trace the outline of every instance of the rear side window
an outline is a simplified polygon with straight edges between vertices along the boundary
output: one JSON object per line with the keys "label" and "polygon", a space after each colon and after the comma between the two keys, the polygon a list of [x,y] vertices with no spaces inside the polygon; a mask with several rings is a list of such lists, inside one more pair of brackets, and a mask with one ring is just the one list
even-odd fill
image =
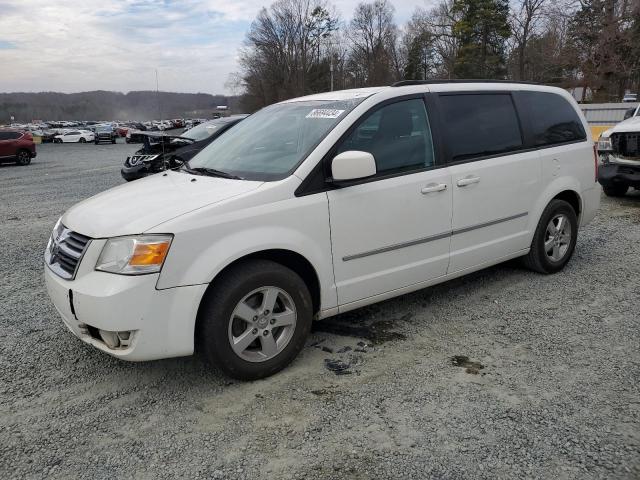
{"label": "rear side window", "polygon": [[586,134],[581,121],[575,110],[568,101],[559,95],[553,93],[539,92],[522,92],[523,103],[529,115],[533,130],[533,140],[535,146],[549,146],[569,142],[586,140]]}
{"label": "rear side window", "polygon": [[498,155],[523,148],[523,142],[518,119],[511,95],[506,93],[497,94],[474,94],[440,95],[439,102],[441,107],[444,126],[447,133],[448,144],[453,162],[493,155]]}

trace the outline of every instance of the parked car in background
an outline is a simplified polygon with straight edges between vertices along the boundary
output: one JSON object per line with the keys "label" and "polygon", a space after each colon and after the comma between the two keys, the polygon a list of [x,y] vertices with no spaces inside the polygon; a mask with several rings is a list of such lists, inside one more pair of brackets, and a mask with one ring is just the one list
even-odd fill
{"label": "parked car in background", "polygon": [[626,103],[627,102],[636,102],[638,101],[638,97],[637,94],[633,93],[628,93],[626,94],[625,94],[622,100],[622,102]]}
{"label": "parked car in background", "polygon": [[574,99],[563,89],[534,85],[493,82],[443,83],[405,82],[390,86],[331,92],[288,100],[262,109],[222,134],[181,168],[100,193],[69,209],[54,226],[44,257],[46,289],[68,329],[85,342],[120,359],[138,361],[193,354],[196,347],[207,360],[231,376],[246,380],[267,377],[287,366],[303,348],[314,321],[430,286],[518,257],[531,269],[545,275],[561,271],[572,257],[580,229],[595,217],[602,193],[597,181],[597,160],[588,124]]}
{"label": "parked car in background", "polygon": [[117,136],[122,138],[126,137],[128,132],[130,129],[130,127],[126,126],[119,126],[115,128]]}
{"label": "parked car in background", "polygon": [[134,180],[168,169],[178,167],[189,160],[226,131],[248,116],[246,115],[236,115],[203,123],[185,132],[180,136],[171,136],[166,134],[149,132],[136,132],[143,140],[143,147],[125,160],[121,173],[122,177],[128,181]]}
{"label": "parked car in background", "polygon": [[142,130],[129,129],[125,138],[125,142],[129,144],[130,143],[143,143],[146,135],[147,130],[142,131]]}
{"label": "parked car in background", "polygon": [[96,127],[94,144],[104,143],[111,143],[115,144],[117,140],[117,134],[113,126],[109,125],[100,125]]}
{"label": "parked car in background", "polygon": [[71,130],[67,132],[59,135],[54,136],[54,143],[83,143],[95,141],[94,140],[95,137],[93,132],[86,130]]}
{"label": "parked car in background", "polygon": [[10,129],[0,129],[0,163],[14,162],[19,165],[26,165],[30,164],[32,158],[36,158],[36,147],[32,135],[28,132]]}
{"label": "parked car in background", "polygon": [[598,174],[598,179],[606,195],[614,197],[624,196],[630,188],[640,189],[640,105],[634,109],[630,109],[625,116],[625,120],[619,123],[614,127],[603,132],[600,137],[597,146],[599,157],[601,163]]}
{"label": "parked car in background", "polygon": [[57,133],[56,131],[48,130],[44,130],[41,138],[41,142],[44,143],[51,143],[55,141],[55,136],[56,138]]}

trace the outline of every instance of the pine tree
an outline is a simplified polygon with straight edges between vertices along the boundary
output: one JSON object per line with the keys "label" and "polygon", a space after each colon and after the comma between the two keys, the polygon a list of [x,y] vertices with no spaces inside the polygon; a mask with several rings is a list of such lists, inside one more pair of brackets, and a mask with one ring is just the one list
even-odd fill
{"label": "pine tree", "polygon": [[457,41],[458,47],[455,60],[454,73],[458,78],[505,79],[506,69],[506,41],[511,33],[508,21],[509,7],[508,0],[455,0],[452,9],[453,13],[460,15],[460,20],[453,25],[453,34]]}

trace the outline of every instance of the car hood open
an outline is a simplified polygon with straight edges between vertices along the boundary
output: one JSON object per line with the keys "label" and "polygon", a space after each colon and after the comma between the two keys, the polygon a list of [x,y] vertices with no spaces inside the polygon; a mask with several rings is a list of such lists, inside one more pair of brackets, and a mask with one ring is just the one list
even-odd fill
{"label": "car hood open", "polygon": [[218,177],[196,176],[180,172],[168,171],[110,189],[75,205],[64,214],[62,222],[66,227],[93,238],[103,238],[143,233],[159,224],[194,210],[223,201],[256,189],[264,182],[227,179]]}

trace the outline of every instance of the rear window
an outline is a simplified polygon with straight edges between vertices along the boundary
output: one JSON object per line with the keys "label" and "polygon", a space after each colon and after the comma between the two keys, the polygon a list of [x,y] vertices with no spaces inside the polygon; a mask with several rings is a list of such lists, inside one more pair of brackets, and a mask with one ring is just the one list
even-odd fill
{"label": "rear window", "polygon": [[524,146],[515,107],[510,94],[504,92],[496,94],[472,94],[442,95],[439,100],[448,137],[448,144],[451,151],[451,161],[461,161],[474,158],[501,154],[520,149]]}
{"label": "rear window", "polygon": [[586,140],[586,134],[579,117],[572,105],[565,99],[559,95],[553,93],[539,92],[521,92],[524,104],[529,115],[533,130],[533,140],[535,146],[547,146],[569,142]]}

